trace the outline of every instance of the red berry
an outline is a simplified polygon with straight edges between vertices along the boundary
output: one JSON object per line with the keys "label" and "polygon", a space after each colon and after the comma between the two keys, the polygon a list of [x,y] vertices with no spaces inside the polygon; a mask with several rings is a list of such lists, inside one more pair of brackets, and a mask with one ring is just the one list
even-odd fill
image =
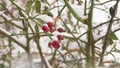
{"label": "red berry", "polygon": [[57,35],[58,40],[60,41],[64,38],[63,37],[62,35]]}
{"label": "red berry", "polygon": [[64,32],[66,31],[62,28],[58,28],[57,31],[60,32]]}
{"label": "red berry", "polygon": [[52,43],[50,41],[48,44],[48,48],[49,46],[51,49]]}
{"label": "red berry", "polygon": [[50,31],[51,33],[55,31],[54,28],[50,28]]}
{"label": "red berry", "polygon": [[48,26],[42,26],[42,29],[44,32],[48,32],[49,30]]}
{"label": "red berry", "polygon": [[54,24],[52,23],[54,22],[48,22],[47,24],[49,28],[52,28]]}
{"label": "red berry", "polygon": [[60,47],[59,42],[60,41],[54,40],[52,43],[53,47],[57,49]]}

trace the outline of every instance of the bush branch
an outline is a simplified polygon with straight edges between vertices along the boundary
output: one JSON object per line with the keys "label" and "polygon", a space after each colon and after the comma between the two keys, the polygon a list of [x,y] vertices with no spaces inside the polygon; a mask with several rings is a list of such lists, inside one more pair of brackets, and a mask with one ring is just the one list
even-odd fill
{"label": "bush branch", "polygon": [[114,21],[112,20],[114,19],[117,8],[119,1],[120,0],[117,0],[116,5],[115,3],[114,8],[112,12],[110,22],[108,26],[107,32],[106,33],[104,42],[102,48],[102,54],[100,56],[100,60],[99,65],[101,66],[103,61],[105,50],[106,52],[108,38],[111,30],[112,25]]}

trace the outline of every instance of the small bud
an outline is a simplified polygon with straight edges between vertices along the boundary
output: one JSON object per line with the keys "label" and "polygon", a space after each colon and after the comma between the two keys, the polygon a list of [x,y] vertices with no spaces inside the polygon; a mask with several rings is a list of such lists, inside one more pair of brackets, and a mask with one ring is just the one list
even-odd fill
{"label": "small bud", "polygon": [[112,7],[110,7],[109,11],[111,16],[112,16],[114,8]]}

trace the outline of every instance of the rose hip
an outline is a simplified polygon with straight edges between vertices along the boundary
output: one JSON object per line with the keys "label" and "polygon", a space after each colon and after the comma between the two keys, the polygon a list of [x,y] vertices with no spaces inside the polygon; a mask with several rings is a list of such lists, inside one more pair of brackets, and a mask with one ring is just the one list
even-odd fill
{"label": "rose hip", "polygon": [[54,26],[53,22],[48,22],[47,24],[49,28],[52,28]]}
{"label": "rose hip", "polygon": [[48,32],[49,30],[48,26],[42,26],[42,29],[44,32]]}
{"label": "rose hip", "polygon": [[52,47],[52,43],[50,41],[48,44],[48,47],[52,48],[50,47]]}
{"label": "rose hip", "polygon": [[60,41],[54,40],[52,43],[52,44],[55,49],[58,49],[60,47],[59,42]]}
{"label": "rose hip", "polygon": [[61,33],[61,32],[65,32],[66,31],[62,28],[58,28],[57,31]]}
{"label": "rose hip", "polygon": [[50,28],[50,32],[52,33],[56,30],[54,28]]}
{"label": "rose hip", "polygon": [[57,37],[59,41],[63,40],[63,36],[61,35],[57,35]]}

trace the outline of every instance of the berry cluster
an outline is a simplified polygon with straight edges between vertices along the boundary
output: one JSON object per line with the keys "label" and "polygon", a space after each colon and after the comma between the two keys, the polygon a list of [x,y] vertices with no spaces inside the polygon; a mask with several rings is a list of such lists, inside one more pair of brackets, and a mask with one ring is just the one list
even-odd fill
{"label": "berry cluster", "polygon": [[53,29],[54,24],[52,22],[48,22],[46,27],[45,25],[41,27],[43,28],[41,29],[45,32],[46,32],[50,31],[51,33],[54,32],[54,27]]}
{"label": "berry cluster", "polygon": [[49,42],[48,45],[48,47],[51,47],[49,48],[53,47],[57,49],[60,47],[59,41],[55,40],[53,42]]}
{"label": "berry cluster", "polygon": [[[58,49],[60,46],[60,41],[63,40],[63,36],[61,35],[57,35],[57,40],[53,40],[53,41],[48,43],[48,47],[52,48],[50,47],[52,47],[56,49]],[[51,33],[55,31],[53,22],[48,22],[46,27],[45,24],[43,27],[42,25],[42,29],[45,33],[46,32],[50,31]],[[65,32],[66,31],[62,28],[58,28],[57,31],[61,33],[61,32]]]}
{"label": "berry cluster", "polygon": [[56,49],[58,49],[60,46],[60,41],[63,40],[63,36],[61,35],[57,35],[57,39],[59,40],[55,40],[53,41],[48,43],[48,47],[52,48],[50,47],[52,47]]}

